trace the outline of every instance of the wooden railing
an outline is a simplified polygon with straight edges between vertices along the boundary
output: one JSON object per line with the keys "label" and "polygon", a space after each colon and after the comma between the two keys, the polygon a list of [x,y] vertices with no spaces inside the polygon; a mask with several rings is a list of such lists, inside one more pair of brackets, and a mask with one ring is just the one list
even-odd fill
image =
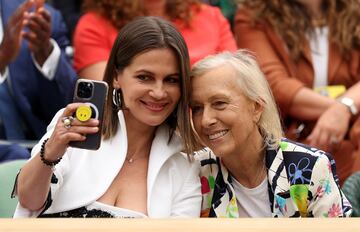
{"label": "wooden railing", "polygon": [[7,232],[75,232],[90,231],[121,232],[125,231],[134,232],[178,232],[182,231],[197,232],[277,232],[360,232],[360,218],[331,219],[309,218],[303,219],[299,218],[287,219],[276,219],[268,218],[260,219],[255,219],[0,219],[0,232]]}

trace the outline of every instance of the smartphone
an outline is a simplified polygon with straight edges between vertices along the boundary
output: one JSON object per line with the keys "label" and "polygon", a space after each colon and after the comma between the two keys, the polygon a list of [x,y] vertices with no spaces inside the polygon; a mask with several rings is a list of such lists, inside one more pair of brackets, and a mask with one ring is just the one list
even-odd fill
{"label": "smartphone", "polygon": [[101,135],[103,120],[104,109],[106,102],[108,90],[108,86],[106,82],[102,81],[89,80],[85,79],[77,79],[74,95],[73,102],[79,102],[84,103],[90,107],[91,111],[91,118],[98,119],[99,121],[99,131],[94,134],[86,134],[86,140],[82,141],[73,141],[68,144],[73,147],[92,150],[96,150],[100,147],[101,141]]}

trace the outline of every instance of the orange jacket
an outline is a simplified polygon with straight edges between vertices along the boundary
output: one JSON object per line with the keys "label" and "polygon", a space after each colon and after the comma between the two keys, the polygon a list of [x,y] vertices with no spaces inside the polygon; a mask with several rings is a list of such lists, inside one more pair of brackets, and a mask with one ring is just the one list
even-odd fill
{"label": "orange jacket", "polygon": [[[304,45],[305,51],[301,56],[298,62],[292,60],[287,49],[286,45],[281,38],[272,28],[268,23],[253,23],[250,16],[249,12],[244,9],[239,9],[235,17],[235,34],[238,47],[248,49],[254,52],[262,70],[268,80],[276,101],[279,107],[283,120],[289,127],[294,126],[296,119],[290,117],[289,113],[294,97],[301,88],[305,87],[312,88],[314,79],[314,72],[311,55],[310,47],[307,41]],[[328,81],[328,85],[344,85],[349,88],[360,80],[360,50],[353,51],[349,60],[344,59],[341,55],[339,50],[334,43],[330,43],[329,48]],[[360,117],[357,117],[350,129],[346,140],[342,141],[339,149],[333,154],[337,163],[340,179],[342,183],[345,178],[354,172],[360,169]],[[286,134],[289,138],[294,139],[289,133]],[[297,110],[301,111],[301,107]]]}
{"label": "orange jacket", "polygon": [[[239,10],[235,18],[235,30],[237,43],[239,48],[247,48],[255,53],[259,63],[268,80],[280,109],[283,116],[287,116],[287,111],[290,107],[294,97],[299,89],[304,86],[312,88],[313,84],[314,76],[310,47],[308,43],[304,43],[305,52],[297,63],[292,60],[287,50],[286,45],[282,40],[272,29],[270,25],[263,23],[252,24],[251,19],[248,12],[244,10]],[[346,61],[341,55],[339,50],[334,43],[330,43],[329,52],[328,79],[329,85],[344,85],[348,88],[360,80],[360,51],[352,51],[350,62]]]}

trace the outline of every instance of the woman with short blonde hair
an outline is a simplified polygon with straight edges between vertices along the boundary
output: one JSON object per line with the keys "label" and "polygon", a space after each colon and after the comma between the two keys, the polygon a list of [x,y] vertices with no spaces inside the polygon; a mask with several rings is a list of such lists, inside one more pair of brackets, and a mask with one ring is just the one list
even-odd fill
{"label": "woman with short blonde hair", "polygon": [[205,58],[194,65],[192,72],[191,104],[193,124],[200,141],[207,147],[195,153],[195,157],[199,160],[201,167],[202,199],[202,217],[345,217],[351,215],[352,208],[340,188],[336,172],[335,163],[330,154],[312,147],[297,143],[283,137],[278,114],[274,100],[266,80],[253,56],[247,51],[240,50],[235,53],[226,52]]}

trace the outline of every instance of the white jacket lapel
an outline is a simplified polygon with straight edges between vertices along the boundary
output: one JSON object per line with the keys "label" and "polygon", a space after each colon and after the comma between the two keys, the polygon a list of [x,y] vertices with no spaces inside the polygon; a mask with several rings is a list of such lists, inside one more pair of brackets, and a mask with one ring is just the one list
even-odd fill
{"label": "white jacket lapel", "polygon": [[173,155],[181,151],[182,145],[179,137],[175,133],[169,145],[168,142],[169,136],[169,130],[167,126],[163,125],[157,129],[151,148],[149,160],[147,181],[148,195],[147,199],[148,205],[148,209],[152,209],[149,205],[151,201],[152,197],[153,188],[155,187],[154,184],[158,174],[159,174],[161,168],[168,159]]}

